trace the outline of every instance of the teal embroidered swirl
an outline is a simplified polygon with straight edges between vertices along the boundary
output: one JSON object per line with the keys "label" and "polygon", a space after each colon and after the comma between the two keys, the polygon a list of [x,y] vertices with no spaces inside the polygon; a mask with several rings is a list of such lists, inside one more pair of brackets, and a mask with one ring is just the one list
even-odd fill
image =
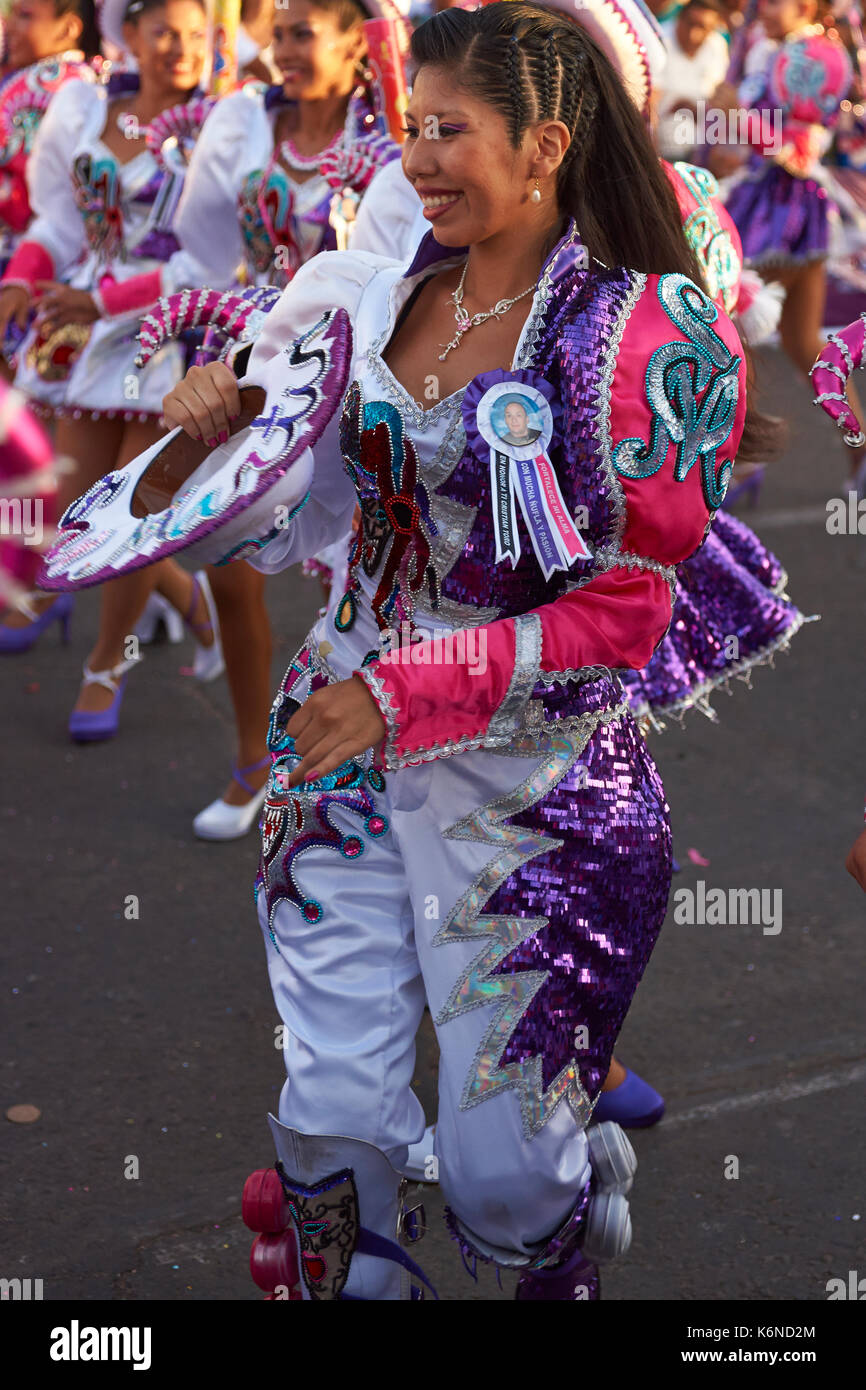
{"label": "teal embroidered swirl", "polygon": [[730,436],[738,404],[740,356],[734,356],[711,326],[719,316],[716,306],[686,276],[671,273],[659,277],[658,298],[667,315],[688,341],[670,342],[654,351],[646,371],[646,391],[653,418],[649,443],[638,437],[621,440],[612,451],[613,464],[620,475],[638,480],[654,475],[665,461],[671,444],[676,445],[675,480],[684,482],[694,464],[700,459],[702,489],[708,508],[715,511],[722,503],[734,461],[728,458],[717,469],[717,454]]}
{"label": "teal embroidered swirl", "polygon": [[678,161],[673,167],[698,205],[683,222],[683,231],[697,257],[703,273],[704,283],[713,301],[720,298],[727,312],[731,312],[738,299],[741,267],[741,260],[735,249],[729,228],[722,223],[715,200],[719,199],[719,186],[710,171]]}

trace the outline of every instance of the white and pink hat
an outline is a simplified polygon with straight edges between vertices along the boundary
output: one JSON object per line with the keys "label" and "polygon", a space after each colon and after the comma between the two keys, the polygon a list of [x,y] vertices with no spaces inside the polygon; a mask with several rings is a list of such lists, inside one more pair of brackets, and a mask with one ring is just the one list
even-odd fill
{"label": "white and pink hat", "polygon": [[[57,538],[46,556],[38,584],[48,590],[76,590],[112,579],[184,550],[196,564],[225,563],[254,553],[280,529],[275,510],[290,495],[303,499],[312,478],[312,449],[340,403],[347,385],[352,353],[352,329],[344,309],[329,310],[310,330],[288,343],[253,376],[246,375],[239,382],[242,410],[226,443],[212,449],[176,428],[122,469],[107,474],[69,507],[59,522]],[[250,312],[249,330],[252,334],[256,309],[239,301],[235,307]],[[216,296],[225,327],[229,296]],[[285,478],[290,494],[280,486]]]}

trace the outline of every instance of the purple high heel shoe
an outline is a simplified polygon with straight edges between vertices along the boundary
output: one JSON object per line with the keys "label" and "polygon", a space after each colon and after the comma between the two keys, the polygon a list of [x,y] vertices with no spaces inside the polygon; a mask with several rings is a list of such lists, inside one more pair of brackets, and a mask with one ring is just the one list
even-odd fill
{"label": "purple high heel shoe", "polygon": [[27,626],[15,627],[0,623],[0,654],[15,654],[28,651],[36,642],[43,632],[55,621],[60,622],[62,643],[68,643],[70,619],[74,605],[73,595],[62,592],[42,613],[38,613],[33,606],[32,599],[45,597],[44,592],[38,590],[27,593],[15,605],[30,620]]}
{"label": "purple high heel shoe", "polygon": [[68,731],[72,740],[79,743],[105,741],[115,736],[119,727],[119,715],[126,679],[126,673],[143,658],[139,657],[133,660],[124,660],[112,668],[94,673],[85,663],[83,670],[83,685],[99,684],[111,691],[114,697],[107,709],[100,711],[72,711],[68,723]]}
{"label": "purple high heel shoe", "polygon": [[626,1068],[625,1080],[612,1090],[601,1092],[593,1112],[593,1122],[612,1120],[624,1128],[643,1128],[652,1126],[661,1119],[665,1109],[665,1102],[659,1093],[635,1073]]}

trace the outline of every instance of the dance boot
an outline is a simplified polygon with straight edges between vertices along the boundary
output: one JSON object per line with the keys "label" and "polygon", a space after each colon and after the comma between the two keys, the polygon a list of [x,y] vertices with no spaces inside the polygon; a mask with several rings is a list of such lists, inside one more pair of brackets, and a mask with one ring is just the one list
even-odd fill
{"label": "dance boot", "polygon": [[256,820],[267,794],[268,780],[259,790],[254,790],[245,779],[245,774],[261,769],[271,761],[269,754],[257,762],[242,768],[233,768],[233,779],[250,794],[250,800],[242,805],[232,805],[219,797],[195,817],[193,823],[194,833],[200,838],[213,841],[238,839],[246,835]]}
{"label": "dance boot", "polygon": [[0,654],[16,654],[28,651],[47,628],[56,621],[60,623],[62,643],[68,644],[70,619],[74,604],[73,595],[61,592],[48,607],[39,614],[33,606],[33,600],[46,597],[44,591],[36,590],[27,592],[16,600],[15,605],[30,621],[26,626],[16,627],[0,622]]}
{"label": "dance boot", "polygon": [[593,1123],[611,1120],[625,1128],[645,1128],[656,1124],[664,1114],[665,1101],[657,1091],[634,1072],[626,1068],[624,1080],[612,1090],[602,1091],[597,1100],[593,1114]]}
{"label": "dance boot", "polygon": [[452,1211],[446,1208],[446,1219],[453,1237],[457,1240],[466,1267],[472,1274],[472,1262],[479,1259],[520,1273],[514,1298],[520,1301],[596,1301],[601,1297],[598,1265],[616,1258],[627,1250],[631,1242],[631,1224],[627,1194],[631,1189],[637,1162],[632,1146],[621,1128],[609,1120],[586,1132],[591,1175],[564,1223],[539,1251],[529,1255],[498,1247],[479,1237]]}
{"label": "dance boot", "polygon": [[431,1166],[429,1161],[434,1155],[434,1143],[435,1125],[431,1125],[426,1128],[421,1140],[409,1146],[407,1160],[402,1169],[405,1176],[411,1181],[433,1183],[439,1179],[429,1175]]}
{"label": "dance boot", "polygon": [[589,1130],[587,1136],[592,1175],[586,1197],[586,1189],[570,1218],[544,1249],[521,1274],[515,1296],[517,1300],[555,1301],[596,1300],[600,1298],[599,1265],[617,1258],[628,1250],[632,1236],[628,1197],[638,1164],[633,1149],[623,1130],[614,1122],[606,1121]]}
{"label": "dance boot", "polygon": [[83,681],[84,685],[99,684],[110,690],[114,697],[107,709],[100,711],[72,711],[69,717],[68,730],[73,741],[82,743],[108,740],[117,734],[119,726],[119,714],[128,671],[143,659],[125,659],[112,668],[94,673],[85,663],[83,670]]}
{"label": "dance boot", "polygon": [[249,1262],[254,1281],[277,1298],[293,1301],[392,1301],[423,1298],[425,1289],[437,1297],[425,1275],[401,1247],[415,1243],[423,1233],[423,1209],[418,1205],[407,1211],[404,1202],[406,1182],[381,1151],[366,1142],[340,1136],[307,1136],[268,1117],[278,1153],[276,1170],[261,1170],[248,1178],[244,1194],[243,1219],[250,1228],[258,1231]]}

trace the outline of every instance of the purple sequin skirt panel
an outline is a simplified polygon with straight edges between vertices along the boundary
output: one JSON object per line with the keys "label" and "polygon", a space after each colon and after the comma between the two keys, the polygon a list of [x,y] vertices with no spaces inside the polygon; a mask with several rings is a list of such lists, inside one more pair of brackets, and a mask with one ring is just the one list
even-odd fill
{"label": "purple sequin skirt panel", "polygon": [[[757,579],[767,588],[775,592],[785,586],[786,574],[780,561],[764,544],[754,531],[735,515],[723,509],[716,513],[711,532],[717,542],[722,542],[736,563]],[[690,562],[686,560],[684,568],[688,568]]]}
{"label": "purple sequin skirt panel", "polygon": [[659,774],[634,720],[628,715],[597,730],[571,770],[546,797],[511,822],[558,838],[562,847],[528,861],[492,895],[484,911],[525,917],[545,916],[549,925],[517,946],[496,973],[504,975],[530,969],[550,972],[547,981],[517,1025],[503,1055],[501,1066],[541,1054],[545,1087],[576,1056],[584,1089],[595,1100],[606,1077],[617,1037],[660,930],[665,915],[671,880],[671,840],[667,807]]}
{"label": "purple sequin skirt panel", "polygon": [[798,179],[784,169],[757,156],[748,173],[733,187],[726,200],[727,209],[740,234],[746,265],[801,263],[824,257],[828,254],[830,211],[835,206],[825,190],[814,179]]}
{"label": "purple sequin skirt panel", "polygon": [[780,563],[749,528],[728,513],[719,512],[706,542],[697,553],[679,567],[679,585],[671,626],[646,669],[620,673],[633,714],[679,714],[724,682],[766,659],[793,636],[804,620],[799,610],[777,590],[785,581]]}

